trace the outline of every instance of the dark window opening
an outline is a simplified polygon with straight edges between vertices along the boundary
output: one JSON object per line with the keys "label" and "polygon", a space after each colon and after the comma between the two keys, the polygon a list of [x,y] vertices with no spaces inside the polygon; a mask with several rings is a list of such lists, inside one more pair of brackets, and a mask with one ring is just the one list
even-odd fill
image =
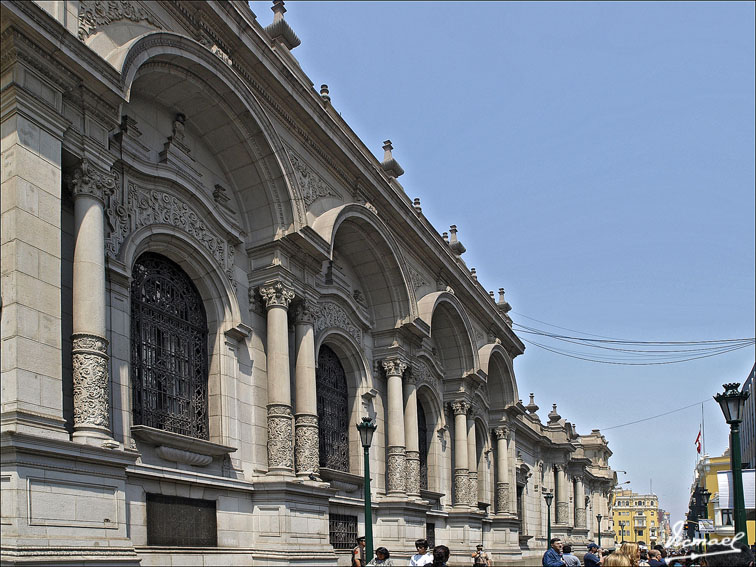
{"label": "dark window opening", "polygon": [[149,546],[200,547],[217,547],[217,539],[216,501],[212,501],[154,494],[147,494],[147,541]]}
{"label": "dark window opening", "polygon": [[338,549],[342,550],[349,549],[353,549],[357,544],[356,540],[357,536],[357,516],[338,514],[329,514],[329,540],[334,549]]}
{"label": "dark window opening", "polygon": [[420,466],[420,485],[421,489],[428,490],[428,457],[429,445],[427,421],[423,406],[418,399],[417,404],[418,428],[418,442]]}
{"label": "dark window opening", "polygon": [[316,377],[317,399],[317,410],[319,418],[319,467],[349,472],[349,441],[348,437],[349,425],[348,391],[345,372],[335,352],[327,346],[321,346],[319,353]]}

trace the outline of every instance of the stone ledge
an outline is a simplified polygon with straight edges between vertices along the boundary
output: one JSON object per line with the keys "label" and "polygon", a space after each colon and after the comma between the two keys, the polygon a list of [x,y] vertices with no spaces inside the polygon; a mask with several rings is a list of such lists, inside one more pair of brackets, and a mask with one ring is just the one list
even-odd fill
{"label": "stone ledge", "polygon": [[205,466],[211,462],[213,457],[226,455],[236,451],[235,447],[226,446],[187,436],[142,425],[138,425],[131,428],[131,436],[143,442],[158,447],[158,454],[167,460],[176,461],[199,466]]}

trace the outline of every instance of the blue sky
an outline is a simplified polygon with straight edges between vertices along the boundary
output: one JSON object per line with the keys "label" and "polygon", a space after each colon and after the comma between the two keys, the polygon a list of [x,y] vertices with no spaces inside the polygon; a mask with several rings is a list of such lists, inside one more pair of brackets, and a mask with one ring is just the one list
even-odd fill
{"label": "blue sky", "polygon": [[[467,250],[464,259],[487,289],[505,288],[517,323],[545,328],[523,316],[587,333],[638,340],[695,341],[754,336],[754,184],[754,2],[603,3],[299,2],[287,2],[287,20],[303,42],[293,52],[316,87],[328,83],[333,105],[380,160],[382,140],[392,139],[395,157],[407,172],[400,180],[410,198],[421,197],[423,212],[441,233],[454,223]],[[521,398],[534,391],[544,419],[552,404],[584,434],[710,399],[724,382],[744,380],[754,363],[753,347],[693,362],[659,366],[614,366],[571,359],[530,346],[515,366]],[[701,406],[608,432],[614,469],[626,470],[633,490],[648,491],[651,480],[663,506],[678,520],[687,508]],[[707,452],[721,454],[727,443],[727,429],[716,403],[704,403]],[[263,26],[273,21],[268,2],[250,3]]]}

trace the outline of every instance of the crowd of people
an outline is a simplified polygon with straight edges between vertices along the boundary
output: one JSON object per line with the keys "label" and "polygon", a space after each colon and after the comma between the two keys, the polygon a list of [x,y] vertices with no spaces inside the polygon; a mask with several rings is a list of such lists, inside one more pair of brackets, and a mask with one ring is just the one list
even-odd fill
{"label": "crowd of people", "polygon": [[564,545],[559,538],[551,538],[549,549],[543,554],[542,567],[569,567],[574,566],[597,567],[756,567],[753,551],[741,542],[737,541],[727,545],[721,544],[708,545],[705,549],[695,551],[689,548],[673,551],[667,549],[663,546],[657,545],[650,549],[633,542],[623,542],[618,549],[604,550],[594,543],[589,543],[582,562],[572,552],[571,545]]}
{"label": "crowd of people", "polygon": [[[446,567],[450,556],[450,549],[444,545],[437,545],[431,550],[427,539],[418,539],[415,543],[417,553],[412,556],[407,564],[412,567]],[[357,545],[352,552],[352,567],[391,566],[401,565],[391,558],[389,550],[384,547],[376,547],[373,559],[366,563],[365,547],[366,543],[365,537],[361,536],[357,540]],[[480,543],[472,554],[472,558],[474,567],[492,567],[493,563],[490,556]]]}

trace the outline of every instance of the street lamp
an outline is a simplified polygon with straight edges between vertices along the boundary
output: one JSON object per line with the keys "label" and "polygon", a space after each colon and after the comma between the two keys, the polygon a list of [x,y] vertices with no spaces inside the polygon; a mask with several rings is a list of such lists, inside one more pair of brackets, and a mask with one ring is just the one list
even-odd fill
{"label": "street lamp", "polygon": [[598,543],[599,549],[601,546],[601,521],[603,516],[601,514],[597,514],[596,516],[598,528]]}
{"label": "street lamp", "polygon": [[366,561],[369,562],[373,557],[373,543],[372,522],[371,499],[370,481],[369,458],[369,450],[372,440],[373,435],[378,426],[372,421],[370,417],[363,417],[361,423],[356,425],[359,433],[364,453],[364,480],[365,534],[365,541],[366,545],[365,554]]}
{"label": "street lamp", "polygon": [[544,491],[544,498],[546,502],[547,508],[547,541],[548,539],[547,546],[547,550],[550,546],[551,534],[550,509],[554,496],[553,492],[548,491]]}
{"label": "street lamp", "polygon": [[739,392],[740,383],[729,383],[723,385],[725,392],[715,395],[714,399],[719,403],[727,423],[731,427],[730,442],[731,466],[733,482],[733,496],[734,512],[735,534],[746,534],[746,517],[742,476],[742,470],[740,440],[740,434],[739,429],[745,402],[749,396],[750,392]]}
{"label": "street lamp", "polygon": [[[711,495],[711,493],[704,487],[700,492],[701,503],[702,509],[702,519],[708,519],[708,505]],[[705,534],[705,538],[708,546],[709,534],[708,530]],[[700,528],[700,522],[699,525]]]}

